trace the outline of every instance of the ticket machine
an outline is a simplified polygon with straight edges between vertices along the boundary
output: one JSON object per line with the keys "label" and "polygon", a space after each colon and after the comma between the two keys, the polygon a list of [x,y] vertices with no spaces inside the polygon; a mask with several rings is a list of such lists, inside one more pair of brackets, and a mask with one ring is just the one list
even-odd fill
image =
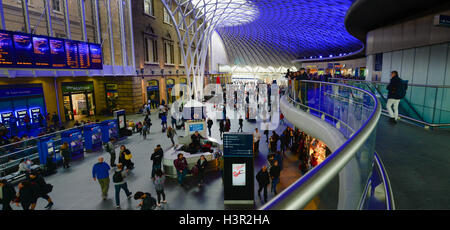
{"label": "ticket machine", "polygon": [[41,113],[41,108],[33,108],[29,110],[31,115],[31,123],[34,124],[39,124],[39,117]]}
{"label": "ticket machine", "polygon": [[73,130],[70,130],[62,133],[61,136],[61,143],[67,142],[71,151],[71,158],[74,160],[84,157],[84,153],[83,136],[81,130],[77,129]]}
{"label": "ticket machine", "polygon": [[111,120],[106,120],[100,123],[101,128],[102,132],[102,141],[105,143],[107,143],[111,137],[118,139],[118,129],[117,120],[113,119]]}
{"label": "ticket machine", "polygon": [[18,127],[22,127],[26,125],[25,121],[24,120],[27,115],[28,115],[28,111],[25,109],[23,110],[16,110],[15,113],[16,111],[17,123]]}
{"label": "ticket machine", "polygon": [[56,154],[56,152],[54,140],[52,140],[52,137],[43,137],[38,140],[38,147],[39,159],[41,166],[43,166],[47,165],[47,160],[51,159],[54,163],[58,163],[63,160],[62,159],[60,155],[61,154]]}
{"label": "ticket machine", "polygon": [[84,142],[86,150],[86,151],[91,152],[101,150],[102,146],[102,133],[101,128],[98,124],[94,124],[92,125],[88,125],[83,127]]}
{"label": "ticket machine", "polygon": [[10,121],[11,123],[11,119],[14,115],[12,111],[8,111],[10,112],[5,112],[1,113],[1,122],[8,128],[12,127],[11,126]]}

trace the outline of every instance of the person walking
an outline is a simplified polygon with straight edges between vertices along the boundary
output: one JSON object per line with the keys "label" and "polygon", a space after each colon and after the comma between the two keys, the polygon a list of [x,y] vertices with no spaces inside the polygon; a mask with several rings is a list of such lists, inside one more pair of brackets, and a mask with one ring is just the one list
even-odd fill
{"label": "person walking", "polygon": [[225,129],[225,120],[221,120],[220,122],[219,120],[219,129],[221,141],[223,138],[223,133]]}
{"label": "person walking", "polygon": [[143,136],[143,138],[145,141],[148,133],[148,127],[145,123],[144,121],[144,125],[142,127],[142,131],[141,132]]}
{"label": "person walking", "polygon": [[106,163],[104,162],[104,158],[99,156],[98,160],[98,164],[97,162],[93,167],[92,173],[93,179],[94,181],[98,180],[98,182],[101,188],[103,201],[104,200],[106,200],[108,193],[110,180],[109,175],[110,166]]}
{"label": "person walking", "polygon": [[71,152],[69,146],[70,145],[66,142],[64,142],[62,146],[61,144],[60,151],[61,156],[63,159],[63,168],[69,168],[70,166],[71,156]]}
{"label": "person walking", "polygon": [[162,133],[163,131],[164,133],[167,127],[167,117],[166,113],[162,113],[161,118]]}
{"label": "person walking", "polygon": [[154,210],[156,206],[156,200],[152,197],[150,193],[144,193],[140,191],[139,191],[135,193],[134,198],[136,200],[143,200],[139,203],[138,208],[140,207],[141,210]]}
{"label": "person walking", "polygon": [[[153,180],[153,184],[154,183],[157,196],[157,206],[159,207],[161,206],[161,202],[163,203],[167,203],[166,198],[164,190],[165,176],[162,171],[161,169],[158,169],[155,174],[155,179]],[[161,199],[162,197],[162,201]]]}
{"label": "person walking", "polygon": [[14,201],[17,207],[19,207],[19,203],[21,205],[23,210],[34,210],[36,206],[37,195],[37,191],[33,188],[28,180],[23,180],[25,181],[21,181],[18,185],[18,193],[16,194],[16,198]]}
{"label": "person walking", "polygon": [[270,169],[270,176],[272,180],[272,184],[271,191],[275,196],[277,194],[276,189],[276,187],[279,182],[280,172],[280,168],[277,160],[274,160],[273,165]]}
{"label": "person walking", "polygon": [[404,96],[406,93],[406,89],[404,89],[402,83],[402,79],[398,76],[398,72],[396,71],[392,71],[391,74],[391,79],[389,85],[387,86],[388,92],[388,99],[386,105],[390,118],[391,123],[396,123],[399,118],[398,117],[398,108],[400,101]]}
{"label": "person walking", "polygon": [[169,126],[167,130],[167,136],[171,141],[173,146],[175,145],[174,138],[175,135],[177,134],[175,129],[170,126]]}
{"label": "person walking", "polygon": [[113,175],[113,181],[115,189],[115,198],[116,208],[120,209],[120,191],[123,189],[128,199],[132,198],[132,194],[128,189],[127,183],[125,179],[129,170],[130,169],[124,170],[123,164],[119,163],[117,166]]}
{"label": "person walking", "polygon": [[211,136],[211,129],[213,125],[213,123],[212,119],[208,118],[207,123],[208,130],[209,132],[209,136]]}
{"label": "person walking", "polygon": [[179,185],[182,186],[186,175],[187,175],[188,171],[188,166],[186,158],[184,157],[182,153],[179,153],[176,160],[174,160],[174,165],[177,171],[178,181]]}
{"label": "person walking", "polygon": [[216,159],[217,169],[220,173],[222,181],[223,184],[223,176],[224,164],[224,160],[223,155],[219,152],[217,152]]}
{"label": "person walking", "polygon": [[240,132],[243,132],[243,120],[242,116],[240,116],[239,120],[239,124],[238,133],[239,131],[240,129]]}
{"label": "person walking", "polygon": [[263,191],[264,201],[266,204],[267,200],[267,187],[270,183],[269,171],[268,173],[267,169],[268,168],[264,165],[258,173],[257,172],[256,179],[257,181],[259,186],[258,191],[258,195],[260,200],[262,201],[261,192],[262,191]]}
{"label": "person walking", "polygon": [[2,205],[2,210],[5,211],[12,210],[10,203],[11,203],[15,200],[16,196],[16,192],[13,186],[10,185],[6,180],[2,179],[1,181],[0,179],[0,202]]}
{"label": "person walking", "polygon": [[[54,204],[52,200],[47,194],[51,192],[53,188],[52,184],[47,184],[44,179],[41,175],[35,172],[31,172],[29,175],[29,181],[31,185],[36,192],[36,199],[41,198],[45,199],[49,202],[48,203],[45,207],[45,209],[50,209]],[[34,206],[36,205],[35,201]]]}
{"label": "person walking", "polygon": [[110,165],[111,167],[115,167],[116,166],[115,161],[116,157],[115,146],[115,138],[111,137],[110,139],[109,137],[109,143],[108,141],[105,145],[106,153],[107,151],[110,155]]}
{"label": "person walking", "polygon": [[259,146],[261,135],[258,130],[258,128],[255,128],[255,132],[253,134],[253,145],[254,155],[258,154],[259,152]]}
{"label": "person walking", "polygon": [[161,170],[161,164],[163,157],[163,150],[161,147],[161,145],[156,145],[158,146],[154,149],[154,153],[152,154],[150,159],[153,161],[152,167],[151,178],[154,179],[155,177],[155,173],[157,170]]}
{"label": "person walking", "polygon": [[204,184],[205,180],[205,175],[207,164],[208,163],[204,155],[201,155],[199,160],[197,161],[198,175],[198,186],[200,187]]}

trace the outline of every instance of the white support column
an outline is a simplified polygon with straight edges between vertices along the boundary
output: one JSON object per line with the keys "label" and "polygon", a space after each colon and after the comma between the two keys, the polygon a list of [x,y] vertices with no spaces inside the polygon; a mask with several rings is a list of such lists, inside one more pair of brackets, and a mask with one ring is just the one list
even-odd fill
{"label": "white support column", "polygon": [[111,10],[111,0],[106,0],[107,6],[107,15],[109,35],[110,47],[111,59],[111,63],[114,68],[115,65],[115,54],[114,49],[113,34],[112,27]]}
{"label": "white support column", "polygon": [[119,16],[120,32],[121,41],[122,53],[122,60],[123,66],[128,66],[127,52],[126,48],[125,31],[124,15],[123,8],[123,0],[119,0],[118,3]]}
{"label": "white support column", "polygon": [[6,30],[6,26],[4,14],[3,5],[3,0],[0,0],[0,21],[1,19],[0,27],[1,25],[0,29],[5,30]]}
{"label": "white support column", "polygon": [[28,0],[21,0],[22,6],[22,11],[24,19],[25,31],[27,33],[31,33],[31,30],[29,17],[28,4]]}
{"label": "white support column", "polygon": [[82,39],[83,41],[87,41],[86,21],[85,5],[85,1],[83,0],[78,0],[78,4],[80,16],[80,21],[82,33]]}
{"label": "white support column", "polygon": [[45,11],[46,16],[47,34],[48,36],[53,37],[52,21],[51,16],[51,10],[49,0],[43,0]]}
{"label": "white support column", "polygon": [[93,12],[92,13],[94,17],[94,24],[96,33],[95,34],[95,39],[96,43],[102,44],[101,43],[102,40],[101,35],[100,26],[99,9],[99,0],[92,0],[92,8]]}
{"label": "white support column", "polygon": [[64,9],[64,15],[65,27],[66,37],[69,39],[71,39],[70,19],[69,10],[68,0],[62,0]]}
{"label": "white support column", "polygon": [[133,20],[132,9],[131,0],[126,0],[127,2],[129,13],[129,21],[130,25],[129,26],[130,32],[130,36],[131,50],[133,70],[136,70],[135,52],[134,41],[134,35],[133,24]]}

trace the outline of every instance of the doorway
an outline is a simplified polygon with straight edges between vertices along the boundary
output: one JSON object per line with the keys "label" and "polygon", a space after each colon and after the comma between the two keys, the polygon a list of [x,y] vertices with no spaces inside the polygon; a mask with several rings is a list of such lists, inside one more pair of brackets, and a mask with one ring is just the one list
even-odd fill
{"label": "doorway", "polygon": [[65,114],[66,118],[66,120],[81,120],[86,118],[95,114],[94,110],[94,106],[93,93],[91,92],[87,92],[83,93],[79,93],[67,94],[63,96]]}

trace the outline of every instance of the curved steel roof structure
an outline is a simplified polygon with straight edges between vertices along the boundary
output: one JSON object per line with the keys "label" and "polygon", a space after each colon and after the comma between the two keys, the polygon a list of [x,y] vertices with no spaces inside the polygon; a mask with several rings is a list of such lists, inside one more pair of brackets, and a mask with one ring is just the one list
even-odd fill
{"label": "curved steel roof structure", "polygon": [[364,47],[363,43],[348,33],[344,25],[346,13],[355,0],[246,0],[247,4],[257,8],[257,15],[251,15],[252,19],[237,25],[218,24],[216,29],[223,41],[231,64],[238,65],[289,66],[294,59],[306,60],[342,57],[360,52]]}

